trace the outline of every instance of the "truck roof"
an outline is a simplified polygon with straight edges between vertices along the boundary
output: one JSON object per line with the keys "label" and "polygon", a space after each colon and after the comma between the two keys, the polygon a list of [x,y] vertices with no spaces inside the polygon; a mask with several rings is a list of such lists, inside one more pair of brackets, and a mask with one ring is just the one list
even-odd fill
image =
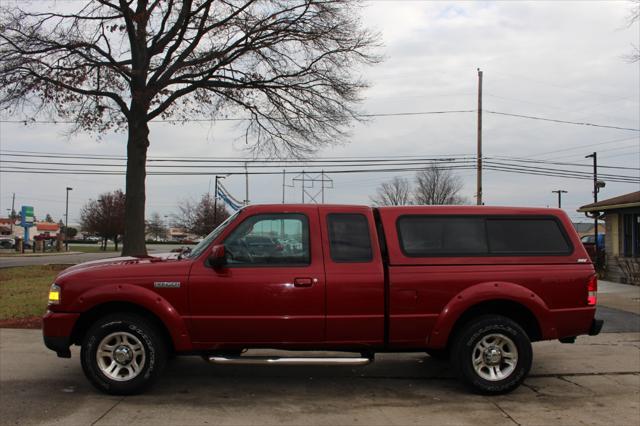
{"label": "truck roof", "polygon": [[340,208],[351,207],[359,209],[366,208],[375,208],[384,211],[411,210],[415,212],[424,211],[440,211],[445,214],[478,214],[482,213],[489,214],[557,215],[560,214],[565,214],[564,210],[556,208],[538,207],[502,206],[455,205],[412,205],[375,207],[371,206],[352,204],[312,204],[288,203],[284,204],[253,204],[246,207],[263,209],[266,208],[298,208],[302,207],[306,208],[315,207],[333,207]]}

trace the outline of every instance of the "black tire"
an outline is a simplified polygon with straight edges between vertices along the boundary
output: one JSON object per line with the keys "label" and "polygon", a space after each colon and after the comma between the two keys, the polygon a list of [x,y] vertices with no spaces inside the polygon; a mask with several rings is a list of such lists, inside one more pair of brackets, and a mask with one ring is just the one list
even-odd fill
{"label": "black tire", "polygon": [[[481,394],[490,395],[504,394],[513,391],[523,382],[530,370],[532,362],[532,350],[529,338],[525,331],[515,322],[508,318],[497,315],[485,315],[468,321],[455,337],[452,354],[452,364],[456,369],[461,380],[474,391]],[[498,369],[506,375],[501,380],[498,376],[490,381],[485,377],[491,373],[492,367],[485,364],[484,352],[475,346],[486,338],[485,342],[493,340],[495,335],[505,337],[505,346],[496,346],[500,351],[499,361],[491,360],[498,363]],[[507,364],[502,355],[510,354],[508,350],[512,343],[518,351],[514,361]],[[474,356],[483,360],[478,364],[480,372],[475,371],[473,360]],[[513,357],[514,353],[508,356]]]}
{"label": "black tire", "polygon": [[[101,318],[90,327],[83,340],[81,351],[81,362],[84,373],[91,383],[99,390],[112,395],[129,395],[141,393],[152,385],[159,377],[166,364],[167,356],[167,346],[157,328],[147,319],[142,316],[128,313],[114,313]],[[130,345],[137,351],[142,351],[138,354],[126,348],[123,356],[129,356],[135,360],[135,366],[141,366],[131,379],[121,378],[117,380],[107,375],[100,366],[109,363],[110,357],[104,357],[99,361],[97,356],[100,345],[109,336],[114,336],[112,341],[106,340],[104,344],[118,341],[119,336],[125,336],[126,342],[109,346],[116,346],[113,352],[119,347]],[[124,371],[123,377],[127,375],[130,371],[128,364],[114,364],[115,376],[120,375]],[[116,357],[112,356],[111,363],[115,362]]]}

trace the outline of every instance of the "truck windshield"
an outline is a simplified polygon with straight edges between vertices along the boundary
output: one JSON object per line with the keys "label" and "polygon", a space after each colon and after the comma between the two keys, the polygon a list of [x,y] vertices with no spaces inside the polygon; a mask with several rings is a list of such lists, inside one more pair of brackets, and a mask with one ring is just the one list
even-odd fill
{"label": "truck windshield", "polygon": [[230,216],[210,233],[187,254],[185,258],[193,259],[197,257],[218,237],[222,232],[239,214],[243,210],[238,210],[237,212]]}

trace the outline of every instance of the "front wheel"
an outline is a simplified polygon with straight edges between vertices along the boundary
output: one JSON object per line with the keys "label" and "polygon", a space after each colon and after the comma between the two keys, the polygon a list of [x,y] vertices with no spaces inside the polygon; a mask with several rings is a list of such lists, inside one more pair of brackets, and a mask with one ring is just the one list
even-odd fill
{"label": "front wheel", "polygon": [[476,391],[483,394],[503,394],[512,391],[522,383],[530,370],[532,362],[532,350],[530,341],[525,331],[515,322],[506,317],[495,315],[486,315],[473,320],[466,324],[457,336],[453,345],[452,361],[462,381]]}
{"label": "front wheel", "polygon": [[115,395],[127,395],[139,393],[149,387],[159,376],[166,362],[167,356],[166,346],[157,328],[142,316],[125,313],[107,315],[95,322],[86,333],[81,350],[81,361],[84,373],[92,384],[101,391]]}

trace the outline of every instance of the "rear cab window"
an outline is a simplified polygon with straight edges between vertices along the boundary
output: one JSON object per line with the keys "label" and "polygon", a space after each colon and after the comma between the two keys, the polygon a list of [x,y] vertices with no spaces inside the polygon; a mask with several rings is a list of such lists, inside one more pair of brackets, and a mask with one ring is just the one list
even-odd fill
{"label": "rear cab window", "polygon": [[371,262],[373,259],[373,251],[369,229],[369,224],[366,216],[362,214],[338,213],[332,213],[327,216],[327,224],[330,256],[334,262],[339,263]]}

